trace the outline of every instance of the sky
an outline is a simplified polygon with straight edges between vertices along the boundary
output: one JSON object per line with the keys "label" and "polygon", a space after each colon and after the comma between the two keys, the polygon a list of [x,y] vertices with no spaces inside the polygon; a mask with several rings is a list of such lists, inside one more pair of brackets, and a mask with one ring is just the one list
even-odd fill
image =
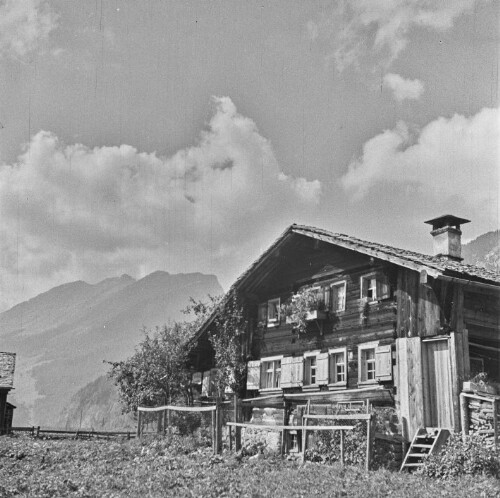
{"label": "sky", "polygon": [[81,279],[90,283],[126,273],[138,279],[158,269],[174,273],[198,271],[215,274],[225,289],[292,223],[301,223],[425,253],[432,253],[432,240],[424,221],[442,214],[453,214],[473,221],[462,228],[465,241],[499,227],[499,109],[498,94],[499,4],[492,0],[260,0],[208,1],[183,0],[0,0],[0,312],[54,286]]}

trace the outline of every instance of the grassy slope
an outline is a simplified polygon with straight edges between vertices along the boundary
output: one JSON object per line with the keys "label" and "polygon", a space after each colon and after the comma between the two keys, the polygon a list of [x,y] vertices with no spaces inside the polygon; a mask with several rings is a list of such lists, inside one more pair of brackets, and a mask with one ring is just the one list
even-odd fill
{"label": "grassy slope", "polygon": [[209,448],[197,449],[187,441],[175,442],[167,446],[166,441],[138,441],[122,442],[100,441],[36,440],[25,437],[2,437],[0,441],[0,496],[204,496],[208,497],[241,496],[347,496],[368,498],[380,496],[413,497],[449,496],[460,497],[483,496],[500,496],[499,482],[493,479],[479,478],[465,478],[444,482],[406,474],[393,473],[383,470],[368,473],[353,467],[342,468],[311,464],[301,465],[291,462],[270,458],[253,462],[246,459],[239,460],[233,455],[226,454],[221,457],[212,457]]}

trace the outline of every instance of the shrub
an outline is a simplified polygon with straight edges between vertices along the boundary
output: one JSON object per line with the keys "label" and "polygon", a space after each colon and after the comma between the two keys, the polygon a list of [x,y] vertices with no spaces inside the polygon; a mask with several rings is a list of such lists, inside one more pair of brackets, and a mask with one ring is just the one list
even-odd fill
{"label": "shrub", "polygon": [[475,434],[462,438],[461,433],[452,434],[440,453],[430,456],[419,470],[419,473],[431,477],[443,478],[445,479],[455,477],[462,475],[469,475],[473,476],[482,475],[493,477],[500,477],[500,450],[493,448],[485,436]]}
{"label": "shrub", "polygon": [[[306,449],[306,459],[313,462],[334,463],[340,460],[340,431],[318,431],[310,448]],[[366,456],[366,449],[367,439],[365,422],[357,422],[353,430],[345,431],[344,436],[344,463],[352,465],[364,464]]]}

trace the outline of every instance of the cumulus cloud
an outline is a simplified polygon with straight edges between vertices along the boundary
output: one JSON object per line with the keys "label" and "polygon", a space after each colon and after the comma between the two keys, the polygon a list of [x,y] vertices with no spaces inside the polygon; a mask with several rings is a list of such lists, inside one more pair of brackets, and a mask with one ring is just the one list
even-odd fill
{"label": "cumulus cloud", "polygon": [[424,90],[424,85],[420,80],[416,79],[413,80],[404,78],[397,74],[389,73],[384,76],[383,80],[384,86],[392,90],[395,99],[399,102],[401,102],[406,99],[413,100],[418,100],[421,96]]}
{"label": "cumulus cloud", "polygon": [[402,186],[411,185],[435,196],[444,199],[459,196],[468,207],[480,210],[492,219],[498,220],[500,119],[499,109],[485,108],[473,116],[467,117],[457,114],[449,118],[441,117],[429,123],[418,133],[412,133],[407,124],[401,122],[393,129],[385,131],[364,143],[362,156],[349,164],[348,170],[341,180],[343,187],[357,200],[362,199],[370,190],[374,190],[384,182]]}
{"label": "cumulus cloud", "polygon": [[342,19],[342,29],[336,31],[336,48],[333,56],[338,70],[343,71],[346,67],[359,65],[361,58],[368,56],[371,60],[375,54],[378,58],[378,63],[387,68],[400,54],[406,47],[408,43],[410,30],[414,28],[423,28],[444,31],[452,27],[455,20],[463,14],[473,9],[476,0],[441,0],[437,2],[433,0],[345,0],[339,4],[339,10],[335,15]]}
{"label": "cumulus cloud", "polygon": [[[321,183],[291,176],[281,173],[271,143],[260,134],[254,121],[240,114],[230,98],[215,98],[213,116],[195,144],[167,157],[139,151],[130,145],[90,148],[82,144],[64,145],[53,133],[41,131],[35,135],[15,164],[0,166],[0,237],[2,241],[0,287],[11,290],[9,297],[16,300],[25,292],[31,295],[62,281],[77,278],[102,278],[114,273],[128,271],[145,264],[149,270],[168,269],[174,271],[217,270],[217,256],[237,251],[272,222],[277,223],[285,213],[298,214],[315,206],[321,193]],[[221,265],[229,266],[228,258]]]}
{"label": "cumulus cloud", "polygon": [[6,0],[0,3],[0,55],[13,56],[17,58],[23,58],[38,47],[39,43],[47,38],[52,30],[56,27],[57,19],[57,15],[51,11],[47,3],[43,0]]}

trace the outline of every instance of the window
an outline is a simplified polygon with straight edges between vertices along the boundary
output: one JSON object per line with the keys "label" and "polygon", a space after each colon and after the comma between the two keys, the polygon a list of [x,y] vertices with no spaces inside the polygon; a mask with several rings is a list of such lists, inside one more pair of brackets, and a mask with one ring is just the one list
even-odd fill
{"label": "window", "polygon": [[268,301],[267,306],[267,327],[279,325],[280,313],[280,299],[276,298]]}
{"label": "window", "polygon": [[281,359],[262,359],[262,382],[261,389],[276,389],[280,388],[281,374]]}
{"label": "window", "polygon": [[[326,369],[322,365],[323,357],[327,358],[327,354],[320,354],[320,350],[304,353],[304,386],[317,386],[326,383],[327,378],[327,374]],[[325,377],[325,382],[320,381],[322,377]],[[325,373],[323,374],[323,370]]]}
{"label": "window", "polygon": [[346,281],[338,282],[331,285],[331,305],[330,309],[334,312],[344,311],[346,306]]}
{"label": "window", "polygon": [[276,298],[268,301],[264,303],[259,304],[258,311],[258,321],[259,325],[263,326],[272,327],[278,326],[280,321],[280,298]]}
{"label": "window", "polygon": [[330,355],[330,385],[346,385],[347,381],[347,367],[346,348],[340,348],[338,349],[332,349],[329,351]]}
{"label": "window", "polygon": [[385,299],[390,297],[390,288],[384,276],[380,274],[369,274],[361,277],[360,281],[361,293],[361,299],[365,299],[369,303],[373,303],[380,300]]}
{"label": "window", "polygon": [[304,385],[315,385],[317,382],[317,361],[316,356],[310,356],[305,359],[305,374]]}
{"label": "window", "polygon": [[359,345],[359,356],[358,360],[359,364],[359,383],[374,383],[377,381],[376,376],[376,357],[375,353],[377,345],[377,343],[368,343],[370,344]]}

